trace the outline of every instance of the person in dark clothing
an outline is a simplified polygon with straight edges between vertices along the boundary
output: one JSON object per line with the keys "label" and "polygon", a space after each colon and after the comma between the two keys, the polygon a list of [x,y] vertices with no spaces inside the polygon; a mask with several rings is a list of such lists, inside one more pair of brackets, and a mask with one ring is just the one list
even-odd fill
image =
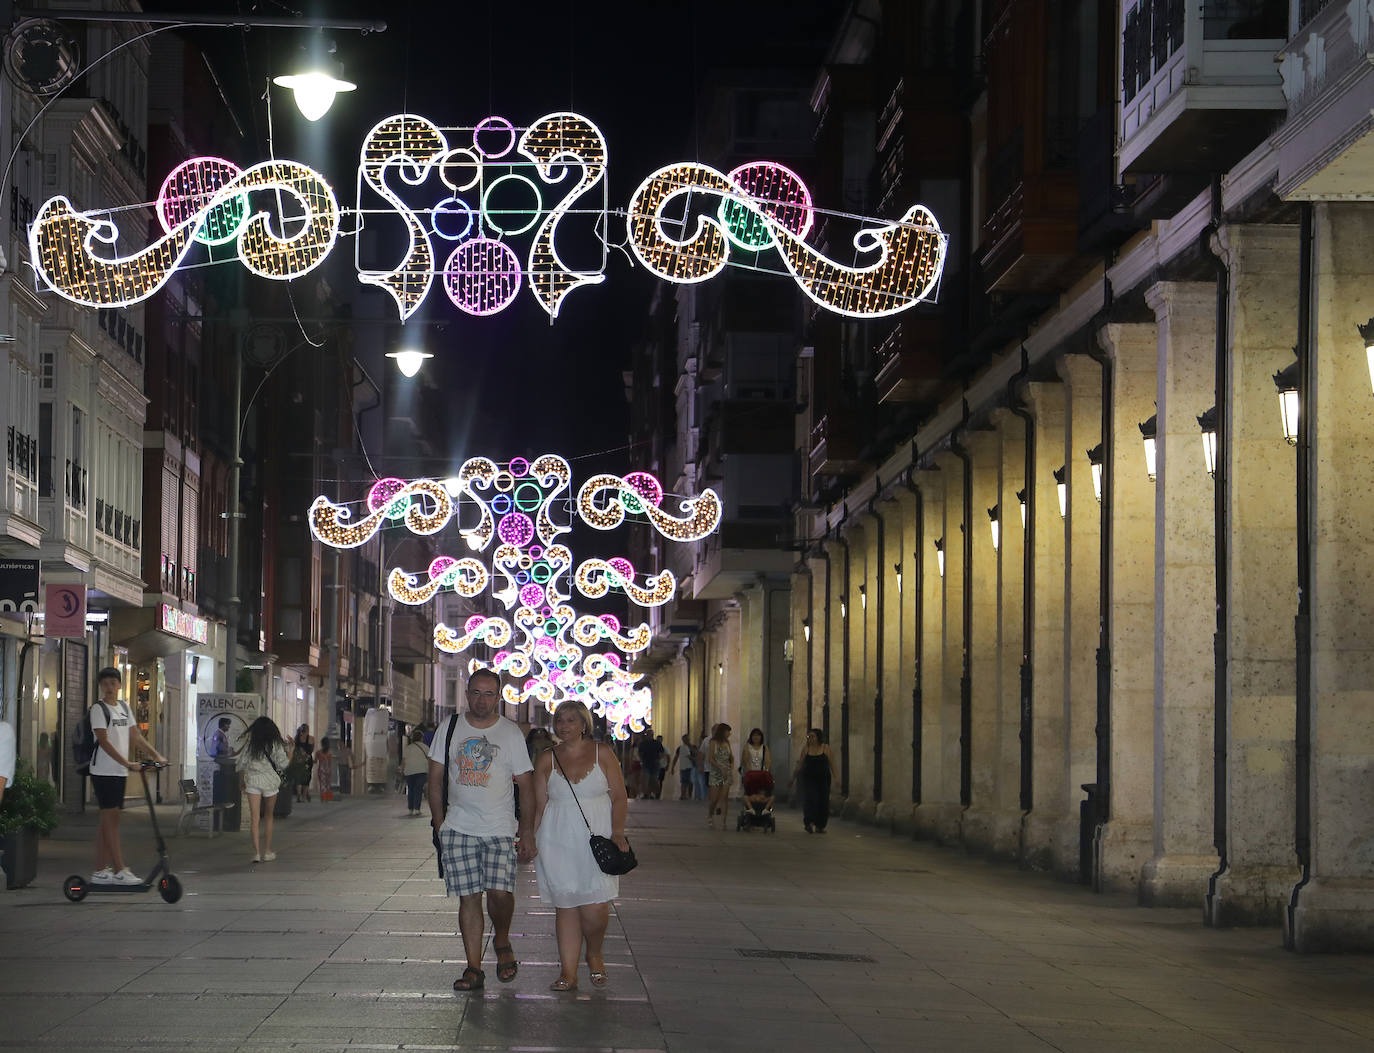
{"label": "person in dark clothing", "polygon": [[789,786],[800,780],[802,792],[804,825],[807,832],[824,833],[829,818],[829,797],[835,773],[833,758],[823,732],[819,729],[813,728],[808,732],[805,744]]}
{"label": "person in dark clothing", "polygon": [[646,733],[641,737],[637,747],[641,768],[639,795],[645,798],[658,798],[660,786],[658,774],[660,765],[659,759],[666,751],[661,742],[650,734]]}

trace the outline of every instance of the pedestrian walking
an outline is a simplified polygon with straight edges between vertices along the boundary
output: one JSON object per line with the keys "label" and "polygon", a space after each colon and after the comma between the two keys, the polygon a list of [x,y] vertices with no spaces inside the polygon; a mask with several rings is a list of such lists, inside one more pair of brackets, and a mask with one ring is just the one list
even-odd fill
{"label": "pedestrian walking", "polygon": [[636,749],[639,761],[639,783],[638,790],[640,797],[647,798],[658,797],[658,785],[659,755],[663,750],[662,743],[646,732],[641,736]]}
{"label": "pedestrian walking", "polygon": [[696,763],[696,756],[695,752],[690,744],[688,736],[684,734],[681,739],[681,743],[674,752],[669,771],[670,776],[675,769],[679,774],[679,800],[690,800],[693,794]]}
{"label": "pedestrian walking", "polygon": [[124,801],[128,771],[139,771],[140,763],[132,759],[131,748],[143,748],[158,762],[165,764],[166,760],[142,734],[126,701],[119,697],[123,679],[117,667],[107,667],[100,670],[97,678],[98,702],[89,709],[91,726],[98,744],[89,769],[93,788],[99,807],[93,883],[139,885],[143,880],[124,865],[120,840],[120,822]]}
{"label": "pedestrian walking", "polygon": [[[494,929],[493,948],[497,955],[497,977],[502,983],[515,980],[519,964],[511,947],[510,928],[513,915],[516,861],[527,862],[537,853],[532,824],[535,808],[532,790],[532,766],[518,725],[498,714],[501,685],[500,676],[490,669],[478,669],[469,676],[466,691],[468,711],[455,715],[435,734],[429,755],[428,800],[448,895],[460,898],[459,923],[467,964],[452,988],[458,992],[482,989],[486,975],[481,968],[483,939],[482,894]],[[518,787],[522,817],[518,829],[513,808]]]}
{"label": "pedestrian walking", "polygon": [[288,766],[287,741],[276,724],[269,717],[260,716],[250,724],[243,737],[246,741],[239,756],[239,772],[243,790],[248,801],[253,852],[250,862],[269,862],[277,858],[272,848],[274,821],[275,799],[283,784],[283,777]]}
{"label": "pedestrian walking", "polygon": [[407,793],[408,817],[419,817],[429,769],[429,755],[423,743],[423,731],[418,726],[412,729],[409,740],[405,747],[403,758]]}
{"label": "pedestrian walking", "polygon": [[317,787],[322,802],[332,800],[333,764],[334,760],[331,741],[328,736],[321,736],[320,745],[314,756]]}
{"label": "pedestrian walking", "polygon": [[298,802],[310,802],[310,785],[313,768],[315,743],[313,738],[310,734],[308,724],[300,724],[292,741],[292,753],[289,762],[292,768],[296,798]]}
{"label": "pedestrian walking", "polygon": [[824,833],[829,818],[829,798],[834,776],[833,758],[823,731],[813,728],[808,731],[805,745],[788,787],[800,780],[802,793],[804,826],[807,832]]}
{"label": "pedestrian walking", "polygon": [[[707,800],[709,793],[709,756],[711,733],[703,735],[696,754],[696,763],[695,780],[697,800]],[[710,730],[714,733],[714,724]]]}
{"label": "pedestrian walking", "polygon": [[579,961],[585,957],[593,986],[604,987],[609,981],[603,957],[603,943],[609,920],[609,904],[618,894],[619,878],[602,872],[588,844],[588,832],[611,838],[623,852],[629,848],[625,835],[627,799],[619,762],[611,748],[594,740],[591,714],[581,702],[565,701],[554,712],[554,731],[559,745],[541,754],[535,769],[535,827],[541,847],[535,862],[541,901],[553,905],[561,974],[549,989],[561,992],[576,990]]}
{"label": "pedestrian walking", "polygon": [[729,789],[733,780],[734,754],[729,742],[730,726],[723,722],[716,725],[708,745],[709,785],[708,808],[708,828],[712,828],[715,815],[721,815],[721,829],[725,830],[728,823]]}

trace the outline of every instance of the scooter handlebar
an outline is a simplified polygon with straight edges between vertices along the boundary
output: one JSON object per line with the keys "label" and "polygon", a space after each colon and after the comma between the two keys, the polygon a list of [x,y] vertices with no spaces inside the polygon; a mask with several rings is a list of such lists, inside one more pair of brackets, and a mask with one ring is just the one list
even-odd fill
{"label": "scooter handlebar", "polygon": [[146,760],[140,761],[140,771],[151,771],[160,770],[169,767],[168,763]]}

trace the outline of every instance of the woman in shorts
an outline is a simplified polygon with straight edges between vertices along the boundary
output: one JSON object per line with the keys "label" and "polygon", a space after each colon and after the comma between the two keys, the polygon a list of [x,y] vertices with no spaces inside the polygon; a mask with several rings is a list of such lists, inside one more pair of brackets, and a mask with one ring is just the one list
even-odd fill
{"label": "woman in shorts", "polygon": [[269,717],[263,716],[256,719],[245,732],[246,745],[238,757],[242,784],[249,806],[251,835],[254,851],[251,862],[271,861],[277,858],[271,847],[273,830],[275,798],[281,787],[283,773],[288,763],[287,743],[277,725]]}

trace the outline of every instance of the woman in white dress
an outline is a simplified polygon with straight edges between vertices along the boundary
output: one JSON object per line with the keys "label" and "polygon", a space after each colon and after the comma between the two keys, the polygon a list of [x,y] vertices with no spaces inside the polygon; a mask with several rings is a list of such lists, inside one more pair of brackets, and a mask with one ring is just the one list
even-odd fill
{"label": "woman in white dress", "polygon": [[584,940],[592,985],[603,988],[608,982],[602,947],[609,920],[609,902],[618,895],[618,878],[601,872],[589,847],[589,831],[610,838],[623,850],[628,849],[626,837],[627,795],[620,766],[611,748],[592,739],[592,719],[585,705],[569,700],[556,707],[553,723],[558,746],[539,755],[535,769],[536,813],[534,819],[537,849],[536,867],[540,899],[554,906],[561,971],[551,990],[568,991],[576,990],[578,964]]}

